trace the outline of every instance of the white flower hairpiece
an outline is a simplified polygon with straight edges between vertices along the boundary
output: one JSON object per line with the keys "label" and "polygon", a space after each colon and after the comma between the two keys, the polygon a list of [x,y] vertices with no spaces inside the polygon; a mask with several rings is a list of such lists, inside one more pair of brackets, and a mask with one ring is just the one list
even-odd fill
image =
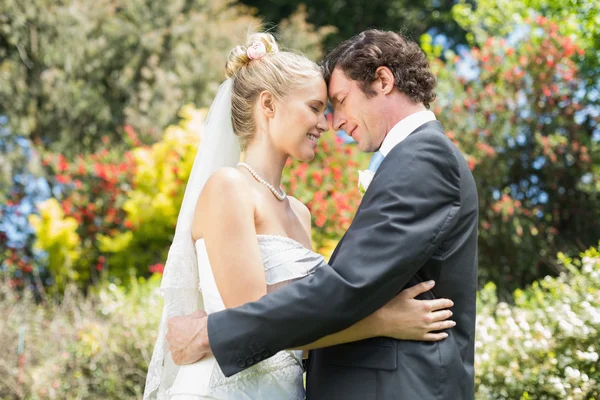
{"label": "white flower hairpiece", "polygon": [[248,48],[247,51],[247,55],[250,60],[254,60],[259,59],[263,57],[267,54],[267,50],[265,45],[264,43],[260,41],[255,41],[257,42],[253,42]]}

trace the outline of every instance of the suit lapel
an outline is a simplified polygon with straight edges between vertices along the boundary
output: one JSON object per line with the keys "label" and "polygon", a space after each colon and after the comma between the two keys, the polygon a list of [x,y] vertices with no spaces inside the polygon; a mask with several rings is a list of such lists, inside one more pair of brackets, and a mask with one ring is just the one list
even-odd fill
{"label": "suit lapel", "polygon": [[[434,129],[438,131],[442,134],[445,134],[441,124],[438,120],[434,120],[425,123],[418,128],[413,131],[409,136],[417,133],[423,130],[430,129]],[[347,234],[353,227],[353,222],[349,228],[343,236],[338,243],[331,256],[329,261],[329,265],[333,265],[339,249],[345,238]],[[394,152],[402,143],[402,141],[395,146],[391,149],[387,156],[381,161],[381,164],[385,163],[388,158],[391,159],[390,154]],[[363,204],[362,200],[357,210],[355,217],[360,213]],[[378,171],[381,169],[378,167]],[[376,176],[378,172],[375,172]]]}

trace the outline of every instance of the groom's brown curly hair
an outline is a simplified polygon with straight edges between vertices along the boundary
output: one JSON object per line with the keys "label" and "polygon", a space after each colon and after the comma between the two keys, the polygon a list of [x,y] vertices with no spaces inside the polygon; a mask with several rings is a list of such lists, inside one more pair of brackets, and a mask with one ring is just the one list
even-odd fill
{"label": "groom's brown curly hair", "polygon": [[396,88],[409,97],[414,103],[423,103],[427,109],[436,97],[435,90],[436,80],[430,69],[426,55],[415,42],[395,32],[375,30],[373,29],[364,31],[343,42],[329,53],[325,57],[321,64],[324,77],[328,85],[333,71],[337,67],[341,69],[347,77],[358,82],[365,95],[370,98],[376,94],[369,86],[376,78],[375,74],[377,69],[382,66],[388,67],[394,75]]}

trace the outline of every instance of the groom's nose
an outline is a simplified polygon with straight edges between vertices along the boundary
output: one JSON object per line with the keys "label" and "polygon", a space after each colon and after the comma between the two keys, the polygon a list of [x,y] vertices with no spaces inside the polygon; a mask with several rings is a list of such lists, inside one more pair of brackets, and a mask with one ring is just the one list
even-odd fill
{"label": "groom's nose", "polygon": [[339,112],[334,111],[333,116],[333,129],[336,131],[342,130],[347,121],[345,117]]}

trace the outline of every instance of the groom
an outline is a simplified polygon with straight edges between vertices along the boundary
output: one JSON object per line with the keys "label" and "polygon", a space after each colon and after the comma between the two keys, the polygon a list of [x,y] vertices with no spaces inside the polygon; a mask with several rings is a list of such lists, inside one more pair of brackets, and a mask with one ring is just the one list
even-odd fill
{"label": "groom", "polygon": [[426,57],[418,45],[395,33],[368,30],[344,42],[325,57],[323,67],[334,112],[334,129],[343,129],[357,141],[360,149],[367,152],[377,151],[382,160],[350,227],[332,255],[329,268],[321,268],[311,275],[262,298],[256,302],[201,318],[178,317],[170,322],[168,338],[176,363],[193,362],[212,351],[225,375],[230,376],[285,349],[298,347],[345,328],[374,312],[396,296],[402,289],[423,281],[434,280],[436,285],[427,298],[442,297],[454,300],[453,318],[458,324],[448,331],[448,338],[438,342],[406,341],[384,338],[375,338],[311,351],[308,362],[307,395],[308,400],[331,399],[350,399],[457,400],[474,398],[474,354],[478,201],[474,179],[461,153],[445,135],[441,124],[428,109],[434,98],[435,79],[430,70]]}

